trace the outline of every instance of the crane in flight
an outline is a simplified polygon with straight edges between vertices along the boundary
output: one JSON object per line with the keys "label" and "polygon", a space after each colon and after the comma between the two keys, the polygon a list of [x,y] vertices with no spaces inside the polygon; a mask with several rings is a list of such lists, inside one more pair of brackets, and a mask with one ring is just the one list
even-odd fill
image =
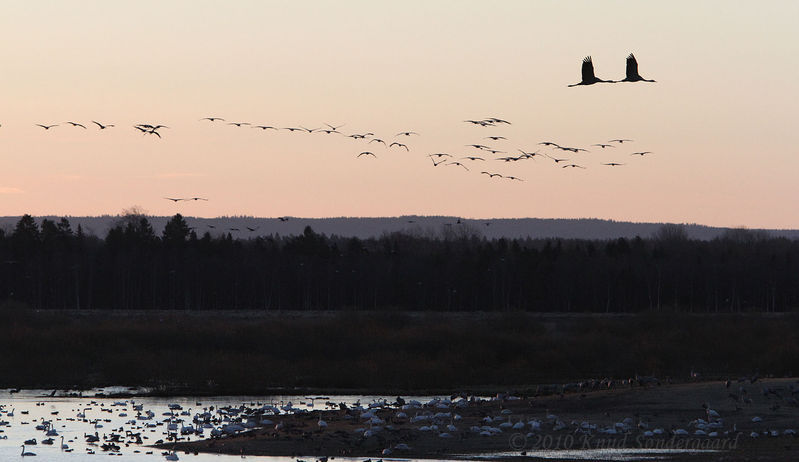
{"label": "crane in flight", "polygon": [[603,80],[596,77],[595,74],[591,56],[588,56],[583,59],[581,70],[581,75],[582,79],[579,83],[568,85],[568,87],[572,87],[582,85],[591,85],[597,83],[617,83],[611,80]]}
{"label": "crane in flight", "polygon": [[657,82],[654,80],[649,80],[644,78],[639,74],[638,69],[638,64],[636,58],[631,52],[626,59],[626,77],[618,82],[637,82],[641,81],[646,82]]}
{"label": "crane in flight", "polygon": [[93,120],[92,121],[93,123],[97,125],[100,130],[105,130],[103,129],[114,127],[114,125],[112,124],[105,124],[105,125]]}

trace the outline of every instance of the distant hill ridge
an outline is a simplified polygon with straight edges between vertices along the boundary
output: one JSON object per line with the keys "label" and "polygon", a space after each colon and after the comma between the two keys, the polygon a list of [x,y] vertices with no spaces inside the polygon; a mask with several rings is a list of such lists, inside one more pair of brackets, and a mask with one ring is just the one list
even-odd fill
{"label": "distant hill ridge", "polygon": [[[306,226],[310,226],[315,232],[331,235],[363,238],[378,237],[383,234],[402,231],[425,235],[432,235],[449,232],[458,233],[466,232],[481,235],[487,238],[530,238],[603,239],[650,237],[666,223],[639,223],[590,218],[575,219],[527,218],[468,219],[444,216],[356,217],[310,218],[289,217],[285,222],[275,218],[263,218],[242,216],[203,218],[186,216],[186,221],[200,236],[207,231],[214,235],[230,232],[234,238],[246,238],[273,234],[288,235],[301,234]],[[80,225],[86,233],[104,237],[109,229],[122,218],[118,214],[93,217],[67,217],[74,230]],[[710,240],[734,228],[714,227],[696,224],[680,224],[691,239]],[[789,229],[749,229],[777,237],[799,239],[799,230]],[[159,236],[170,216],[147,216],[155,231]],[[0,229],[11,230],[20,218],[19,216],[0,217]],[[34,217],[39,224],[43,218],[58,220],[59,216]],[[236,227],[239,231],[229,230]],[[256,230],[248,231],[248,227]]]}

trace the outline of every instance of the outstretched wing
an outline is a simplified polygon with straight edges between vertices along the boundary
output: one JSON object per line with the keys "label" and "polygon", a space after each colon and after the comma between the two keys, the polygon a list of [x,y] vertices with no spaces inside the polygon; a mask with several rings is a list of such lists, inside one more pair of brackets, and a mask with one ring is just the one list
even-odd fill
{"label": "outstretched wing", "polygon": [[636,59],[632,53],[626,58],[626,77],[628,80],[638,78],[640,79],[640,75],[638,73],[638,64]]}
{"label": "outstretched wing", "polygon": [[596,80],[595,79],[594,69],[591,56],[588,56],[584,58],[582,65],[582,80],[583,82]]}

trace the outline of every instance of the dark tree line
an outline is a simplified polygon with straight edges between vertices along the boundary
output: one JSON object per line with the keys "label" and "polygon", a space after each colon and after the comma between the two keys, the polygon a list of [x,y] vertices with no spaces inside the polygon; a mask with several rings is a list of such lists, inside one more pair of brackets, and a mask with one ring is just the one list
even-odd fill
{"label": "dark tree line", "polygon": [[394,233],[370,240],[320,235],[308,227],[301,236],[272,236],[243,240],[229,236],[197,235],[180,215],[173,216],[159,237],[144,215],[123,216],[103,239],[72,228],[68,220],[43,220],[40,225],[26,214],[9,233],[0,231],[0,300],[13,300],[37,309],[182,310],[457,310],[563,312],[635,312],[668,310],[694,312],[774,312],[794,310],[799,304],[799,242],[738,229],[711,241],[689,240],[679,226],[666,225],[652,238],[606,240],[518,239],[486,240],[470,229],[454,226],[435,236]]}

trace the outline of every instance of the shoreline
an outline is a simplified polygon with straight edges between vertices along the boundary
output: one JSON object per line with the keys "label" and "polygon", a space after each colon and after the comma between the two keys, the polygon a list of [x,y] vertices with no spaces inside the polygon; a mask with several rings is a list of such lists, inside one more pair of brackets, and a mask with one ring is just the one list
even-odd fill
{"label": "shoreline", "polygon": [[[234,434],[192,442],[173,441],[154,447],[191,453],[202,452],[242,455],[288,456],[302,458],[342,457],[377,458],[444,458],[473,457],[479,454],[496,454],[498,459],[533,458],[535,449],[576,449],[600,447],[635,449],[642,443],[676,450],[682,444],[704,449],[703,445],[734,445],[730,452],[691,454],[691,460],[743,460],[755,453],[764,460],[793,460],[794,447],[799,448],[796,437],[781,433],[788,429],[796,431],[799,423],[799,408],[786,404],[775,409],[776,398],[757,396],[756,391],[763,387],[791,391],[799,382],[796,378],[763,380],[755,384],[740,385],[751,389],[752,403],[739,405],[723,398],[729,393],[723,382],[706,382],[640,387],[521,399],[493,399],[455,405],[430,404],[402,411],[395,406],[372,410],[379,423],[365,424],[364,413],[369,411],[328,407],[298,414],[252,417],[271,421],[269,425]],[[718,437],[698,433],[697,422],[708,414],[701,405],[709,401],[722,417]],[[491,435],[478,435],[473,428],[483,425],[486,418],[492,418],[491,426],[522,425],[517,429],[509,426]],[[754,438],[749,436],[751,432],[766,432],[779,430],[781,436]],[[440,419],[412,422],[421,415],[443,415]],[[663,433],[652,435],[644,433],[658,427]],[[438,424],[436,431],[421,428]],[[532,430],[528,424],[534,421],[538,427]],[[752,422],[756,415],[763,422]],[[323,428],[319,424],[320,419],[327,423]],[[368,433],[378,425],[382,429]],[[681,436],[681,429],[689,432]]]}

